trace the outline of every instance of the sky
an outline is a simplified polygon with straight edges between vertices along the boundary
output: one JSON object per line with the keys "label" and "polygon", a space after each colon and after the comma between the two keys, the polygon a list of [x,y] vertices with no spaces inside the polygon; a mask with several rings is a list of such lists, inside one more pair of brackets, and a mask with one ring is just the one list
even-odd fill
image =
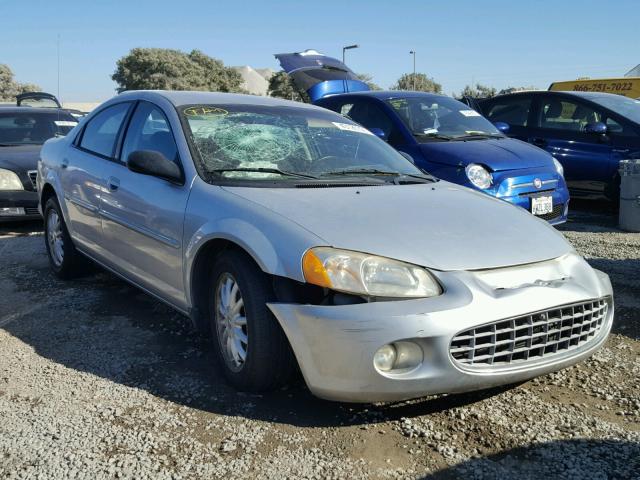
{"label": "sky", "polygon": [[359,44],[360,48],[347,51],[346,64],[356,72],[370,74],[379,86],[388,88],[403,74],[414,70],[410,50],[416,50],[416,70],[427,74],[443,85],[444,92],[450,94],[461,91],[466,84],[478,82],[500,89],[511,86],[533,86],[546,89],[551,82],[586,76],[594,78],[621,76],[640,62],[638,31],[640,24],[640,0],[608,2],[592,0],[568,1],[475,0],[421,1],[414,0],[320,1],[232,1],[98,0],[29,0],[0,0],[0,62],[10,65],[18,81],[35,83],[55,95],[58,91],[57,46],[60,38],[60,97],[66,102],[93,102],[105,100],[114,95],[116,86],[110,77],[116,68],[116,61],[135,47],[171,48],[186,51],[198,49],[230,66],[243,65],[280,69],[272,54],[314,49],[340,59],[344,45]]}

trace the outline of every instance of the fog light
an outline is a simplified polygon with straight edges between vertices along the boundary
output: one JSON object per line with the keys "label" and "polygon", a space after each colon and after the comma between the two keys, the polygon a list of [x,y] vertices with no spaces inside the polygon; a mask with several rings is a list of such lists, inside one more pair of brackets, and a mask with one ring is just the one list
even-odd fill
{"label": "fog light", "polygon": [[8,207],[4,208],[0,208],[0,216],[14,216],[25,215],[25,211],[24,208],[20,207]]}
{"label": "fog light", "polygon": [[400,341],[385,345],[378,350],[374,356],[374,365],[376,369],[382,372],[398,373],[402,373],[415,368],[423,362],[423,352],[421,347],[415,343],[406,341]]}
{"label": "fog light", "polygon": [[423,359],[423,352],[420,346],[411,342],[396,342],[394,345],[396,349],[396,360],[393,366],[393,369],[411,369],[422,363]]}
{"label": "fog light", "polygon": [[375,353],[374,358],[374,365],[378,370],[386,372],[392,369],[394,365],[396,358],[396,350],[394,346],[390,344],[387,344],[382,347]]}

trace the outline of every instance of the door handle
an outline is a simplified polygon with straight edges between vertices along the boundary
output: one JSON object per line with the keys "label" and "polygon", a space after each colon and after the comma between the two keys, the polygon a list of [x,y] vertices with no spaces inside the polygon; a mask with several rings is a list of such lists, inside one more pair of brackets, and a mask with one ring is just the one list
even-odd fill
{"label": "door handle", "polygon": [[118,190],[120,183],[119,179],[115,177],[109,177],[107,181],[107,183],[109,190],[114,191]]}
{"label": "door handle", "polygon": [[547,144],[546,140],[542,138],[537,137],[529,139],[529,142],[541,148],[546,146]]}
{"label": "door handle", "polygon": [[67,168],[69,164],[69,160],[67,158],[63,158],[63,160],[61,162],[61,167],[62,169],[66,169]]}

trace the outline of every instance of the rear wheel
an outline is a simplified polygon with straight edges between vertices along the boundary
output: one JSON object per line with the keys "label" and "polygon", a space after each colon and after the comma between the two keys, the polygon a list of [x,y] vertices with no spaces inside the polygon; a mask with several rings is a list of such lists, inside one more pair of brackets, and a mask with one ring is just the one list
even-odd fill
{"label": "rear wheel", "polygon": [[237,251],[230,251],[222,254],[215,262],[212,269],[209,290],[209,317],[217,360],[227,380],[237,389],[247,391],[263,391],[272,390],[287,383],[295,369],[295,361],[287,340],[280,326],[266,304],[275,298],[269,277],[246,255]]}
{"label": "rear wheel", "polygon": [[74,278],[84,272],[85,260],[79,252],[75,249],[65,224],[58,201],[55,197],[51,197],[46,200],[43,213],[44,215],[44,224],[45,242],[51,268],[58,277],[64,279]]}

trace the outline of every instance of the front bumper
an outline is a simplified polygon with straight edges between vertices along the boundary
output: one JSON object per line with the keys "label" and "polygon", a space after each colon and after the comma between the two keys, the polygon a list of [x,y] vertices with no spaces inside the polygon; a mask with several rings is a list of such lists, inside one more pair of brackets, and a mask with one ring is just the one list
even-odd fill
{"label": "front bumper", "polygon": [[[41,218],[38,208],[38,204],[39,200],[37,192],[25,190],[18,190],[14,191],[0,191],[0,222],[4,221],[25,220],[36,219]],[[21,213],[15,213],[15,208]]]}
{"label": "front bumper", "polygon": [[[517,268],[503,269],[488,281],[480,272],[434,272],[445,289],[444,295],[428,299],[380,302],[338,306],[329,306],[271,303],[269,307],[280,323],[291,344],[308,387],[317,396],[331,400],[350,402],[398,401],[432,394],[470,391],[519,382],[575,364],[593,354],[605,341],[611,328],[614,308],[612,299],[603,325],[593,339],[576,348],[535,361],[519,363],[507,368],[469,371],[454,361],[450,353],[451,340],[459,332],[478,325],[572,303],[612,296],[612,289],[607,274],[593,270],[578,255],[569,255],[564,266],[566,278],[551,282],[522,285],[522,278],[534,272],[519,274]],[[382,373],[374,367],[373,356],[382,345],[399,341],[418,343],[423,352],[423,362],[411,371],[396,374]],[[546,266],[538,264],[537,276]]]}

